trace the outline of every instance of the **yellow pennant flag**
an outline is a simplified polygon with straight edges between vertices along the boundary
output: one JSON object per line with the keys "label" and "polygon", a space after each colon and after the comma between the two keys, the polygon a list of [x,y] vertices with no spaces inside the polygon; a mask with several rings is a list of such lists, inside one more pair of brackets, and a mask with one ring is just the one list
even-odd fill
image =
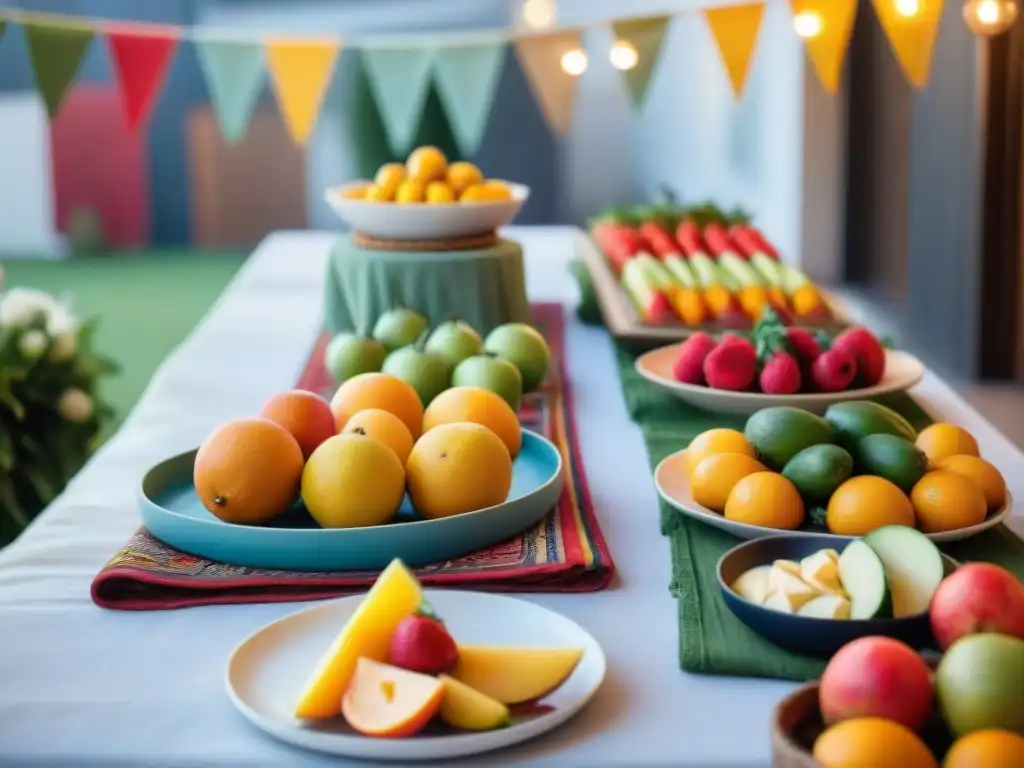
{"label": "yellow pennant flag", "polygon": [[724,65],[728,74],[734,95],[739,98],[743,91],[751,60],[756,46],[764,8],[763,2],[717,8],[704,9],[703,13],[718,47]]}
{"label": "yellow pennant flag", "polygon": [[906,77],[917,88],[923,88],[928,82],[935,39],[943,9],[943,0],[872,0],[883,29]]}
{"label": "yellow pennant flag", "polygon": [[300,146],[305,145],[317,120],[341,45],[340,40],[306,40],[272,39],[265,42],[267,64],[274,92],[287,128],[293,140]]}
{"label": "yellow pennant flag", "polygon": [[828,93],[834,94],[838,91],[844,59],[851,38],[858,0],[790,0],[798,33],[804,40],[808,55],[822,85]]}

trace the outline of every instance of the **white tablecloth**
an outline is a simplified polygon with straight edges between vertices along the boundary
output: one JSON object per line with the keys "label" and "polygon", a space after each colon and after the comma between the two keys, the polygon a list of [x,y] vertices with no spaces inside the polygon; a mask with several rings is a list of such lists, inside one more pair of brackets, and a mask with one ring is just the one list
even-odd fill
{"label": "white tablecloth", "polygon": [[[293,385],[321,325],[321,278],[331,235],[281,232],[263,243],[194,333],[165,362],[122,429],[18,542],[0,554],[0,766],[223,766],[318,765],[339,762],[285,748],[252,728],[232,709],[222,685],[225,661],[236,644],[259,626],[302,607],[294,604],[229,606],[140,613],[103,611],[90,602],[89,585],[94,575],[140,523],[133,495],[142,473],[157,461],[198,444],[219,421],[257,411],[269,395]],[[574,385],[583,459],[596,509],[620,573],[614,585],[600,594],[527,596],[569,616],[591,631],[608,653],[609,677],[591,706],[567,726],[535,742],[473,762],[501,765],[606,766],[640,765],[709,766],[768,765],[771,706],[792,687],[786,683],[688,675],[677,669],[677,606],[668,593],[670,562],[667,541],[659,534],[656,498],[640,433],[627,418],[608,340],[602,330],[582,326],[569,314],[567,342],[569,373]],[[566,270],[577,232],[569,228],[511,228],[508,234],[524,243],[531,299],[575,301],[575,290]],[[1006,475],[1016,496],[1024,500],[1024,456],[931,373],[915,392],[929,409],[967,427]],[[1013,522],[1020,532],[1020,507]]]}

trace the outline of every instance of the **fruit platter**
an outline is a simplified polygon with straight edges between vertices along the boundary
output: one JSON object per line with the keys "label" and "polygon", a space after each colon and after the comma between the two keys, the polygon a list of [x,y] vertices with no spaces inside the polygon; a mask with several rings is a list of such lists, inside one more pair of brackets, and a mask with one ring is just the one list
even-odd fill
{"label": "fruit platter", "polygon": [[717,333],[732,330],[749,330],[762,316],[766,308],[772,308],[784,324],[833,331],[847,324],[830,302],[825,291],[798,268],[781,259],[774,247],[743,211],[725,212],[712,202],[688,207],[671,201],[667,204],[611,209],[591,222],[590,241],[581,244],[581,251],[609,329],[616,336],[630,340],[680,340],[697,331]]}
{"label": "fruit platter", "polygon": [[892,765],[911,768],[997,768],[1024,765],[1024,585],[1009,571],[989,563],[970,563],[946,575],[931,592],[926,615],[939,654],[922,656],[915,649],[893,638],[869,634],[845,644],[831,657],[819,681],[802,687],[779,704],[774,712],[772,741],[776,764],[838,768],[846,766]]}
{"label": "fruit platter", "polygon": [[605,658],[597,642],[574,622],[541,607],[512,598],[456,591],[424,591],[402,561],[394,560],[365,595],[346,598],[305,610],[264,627],[239,645],[228,662],[226,681],[231,701],[251,723],[278,738],[303,747],[351,757],[418,761],[474,754],[524,741],[560,725],[579,711],[596,692],[605,675]]}
{"label": "fruit platter", "polygon": [[900,414],[874,401],[846,401],[829,406],[823,417],[789,405],[762,409],[748,418],[744,431],[721,428],[711,429],[695,437],[686,448],[665,458],[655,470],[655,484],[662,500],[683,514],[747,540],[786,531],[819,531],[838,536],[859,537],[889,525],[916,527],[935,542],[965,539],[1000,523],[1008,515],[1013,503],[1000,470],[981,456],[977,440],[960,426],[946,423],[933,423],[919,433]]}
{"label": "fruit platter", "polygon": [[257,415],[230,420],[212,431],[199,448],[160,463],[144,477],[139,497],[145,526],[155,537],[182,551],[236,565],[308,571],[382,568],[396,556],[416,565],[446,560],[505,540],[536,524],[557,504],[565,479],[560,451],[545,438],[521,428],[517,412],[523,393],[536,389],[547,375],[551,354],[542,335],[528,324],[499,325],[484,339],[466,323],[450,320],[432,329],[416,311],[402,307],[380,316],[370,337],[343,333],[329,342],[324,363],[340,384],[329,400],[316,393],[294,389],[271,398]]}
{"label": "fruit platter", "polygon": [[489,179],[472,163],[461,161],[450,163],[440,150],[429,145],[412,150],[405,163],[390,162],[380,166],[373,180],[359,181],[326,189],[325,199],[338,216],[353,230],[363,235],[390,240],[438,240],[488,234],[510,223],[530,194],[526,186],[498,179]]}
{"label": "fruit platter", "polygon": [[775,311],[768,307],[751,332],[729,331],[717,339],[699,330],[682,342],[647,352],[636,359],[635,368],[641,376],[695,407],[717,412],[750,414],[769,406],[790,405],[821,413],[832,403],[854,399],[867,399],[912,388],[923,378],[924,366],[918,359],[906,353],[890,349],[867,328],[850,327],[837,334],[784,325]]}

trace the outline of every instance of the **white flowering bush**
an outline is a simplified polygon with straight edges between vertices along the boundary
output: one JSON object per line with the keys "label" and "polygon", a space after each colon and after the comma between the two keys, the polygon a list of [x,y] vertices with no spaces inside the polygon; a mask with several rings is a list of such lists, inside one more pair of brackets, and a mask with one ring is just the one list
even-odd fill
{"label": "white flowering bush", "polygon": [[97,380],[118,370],[114,362],[91,349],[95,321],[80,323],[68,303],[44,292],[21,288],[3,289],[3,268],[0,264],[0,547],[9,542],[61,491],[90,455],[106,422],[113,416],[113,411],[97,397]]}

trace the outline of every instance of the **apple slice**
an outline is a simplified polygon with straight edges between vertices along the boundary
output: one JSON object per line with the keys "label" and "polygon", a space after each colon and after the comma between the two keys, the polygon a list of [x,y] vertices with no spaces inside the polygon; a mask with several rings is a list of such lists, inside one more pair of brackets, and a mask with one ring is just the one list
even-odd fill
{"label": "apple slice", "polygon": [[444,686],[444,694],[440,708],[440,717],[444,722],[453,727],[465,730],[482,731],[491,730],[507,726],[510,721],[510,714],[506,705],[443,673],[439,678]]}
{"label": "apple slice", "polygon": [[365,735],[384,738],[410,737],[422,730],[438,711],[444,696],[445,685],[437,678],[385,664],[361,656],[357,661],[350,683],[341,700],[341,713],[352,728]]}
{"label": "apple slice", "polygon": [[337,716],[341,711],[341,700],[355,669],[358,658],[364,657],[378,661],[386,661],[390,640],[400,622],[414,613],[423,602],[422,591],[416,578],[399,559],[394,559],[381,574],[332,644],[321,658],[301,693],[295,709],[295,717],[303,719],[324,719]]}
{"label": "apple slice", "polygon": [[516,704],[539,699],[556,689],[567,679],[582,658],[583,650],[576,648],[534,648],[495,646],[466,646],[460,645],[458,649],[458,659],[451,675],[464,684],[504,704]]}
{"label": "apple slice", "polygon": [[891,596],[893,618],[900,618],[922,614],[928,611],[931,600],[944,577],[944,564],[939,549],[925,534],[913,528],[896,525],[890,525],[875,530],[865,536],[864,541],[878,556],[883,565]]}

